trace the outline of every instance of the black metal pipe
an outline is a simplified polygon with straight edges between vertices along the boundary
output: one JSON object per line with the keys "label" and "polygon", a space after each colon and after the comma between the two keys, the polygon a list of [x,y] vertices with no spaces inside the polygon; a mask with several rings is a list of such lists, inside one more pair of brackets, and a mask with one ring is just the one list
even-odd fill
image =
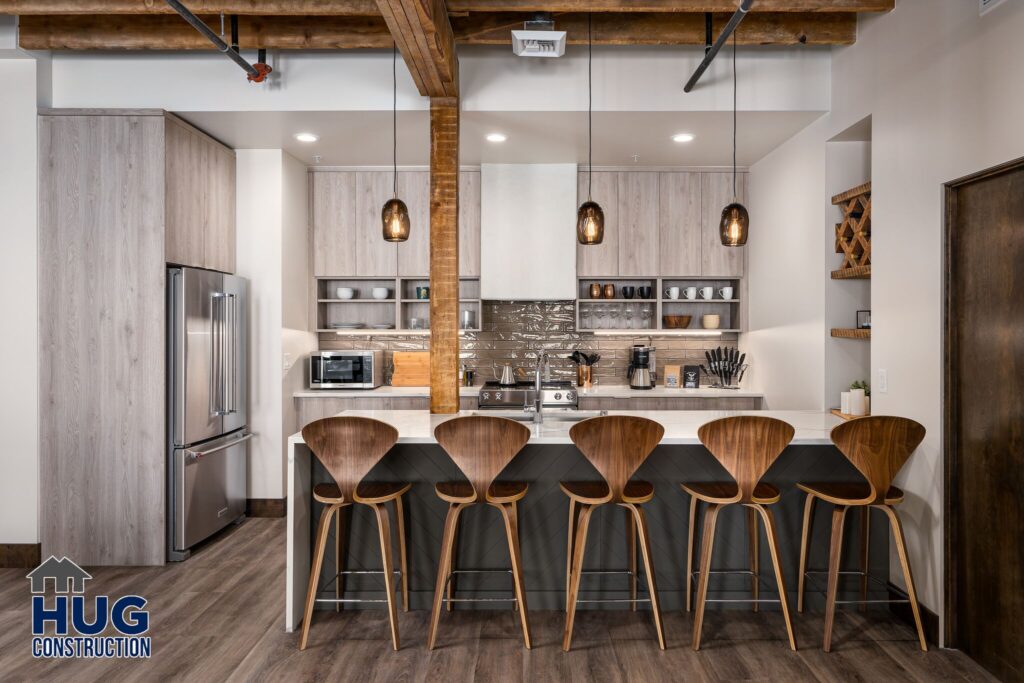
{"label": "black metal pipe", "polygon": [[705,56],[711,50],[713,42],[713,16],[711,12],[707,12],[705,15]]}
{"label": "black metal pipe", "polygon": [[231,49],[237,53],[239,52],[239,32],[238,17],[235,13],[230,16],[231,44]]}
{"label": "black metal pipe", "polygon": [[697,83],[716,55],[745,17],[753,4],[754,0],[742,0],[737,10],[730,19],[717,39],[710,49],[706,51],[704,58],[684,87],[684,92],[689,93]]}
{"label": "black metal pipe", "polygon": [[191,25],[209,40],[221,52],[225,54],[240,66],[253,78],[263,78],[260,72],[243,58],[238,52],[234,50],[201,20],[189,10],[178,0],[165,0],[167,4]]}

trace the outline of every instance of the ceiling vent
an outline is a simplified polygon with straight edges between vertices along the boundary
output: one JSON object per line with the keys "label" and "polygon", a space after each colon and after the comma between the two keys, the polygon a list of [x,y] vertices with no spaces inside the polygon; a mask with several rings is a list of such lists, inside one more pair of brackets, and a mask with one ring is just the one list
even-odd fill
{"label": "ceiling vent", "polygon": [[566,31],[554,31],[554,22],[549,13],[540,13],[531,20],[524,22],[524,30],[512,30],[512,45],[514,54],[525,57],[559,57],[564,55],[566,44]]}

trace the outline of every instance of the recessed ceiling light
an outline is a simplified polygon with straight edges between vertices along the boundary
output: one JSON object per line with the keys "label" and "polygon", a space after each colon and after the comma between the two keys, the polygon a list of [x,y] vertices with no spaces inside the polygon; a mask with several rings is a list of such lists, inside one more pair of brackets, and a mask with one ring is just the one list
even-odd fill
{"label": "recessed ceiling light", "polygon": [[487,140],[491,142],[499,143],[503,142],[507,140],[507,135],[500,133],[491,133],[486,136]]}
{"label": "recessed ceiling light", "polygon": [[672,136],[672,140],[677,143],[685,143],[694,140],[695,135],[687,133],[680,133]]}
{"label": "recessed ceiling light", "polygon": [[319,140],[319,136],[315,134],[308,132],[302,132],[294,135],[295,139],[302,142],[310,143],[315,142]]}

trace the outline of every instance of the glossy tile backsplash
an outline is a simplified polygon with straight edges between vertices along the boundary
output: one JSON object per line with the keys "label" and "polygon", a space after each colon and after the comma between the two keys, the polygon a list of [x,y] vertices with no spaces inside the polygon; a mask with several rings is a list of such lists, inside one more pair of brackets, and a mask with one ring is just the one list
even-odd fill
{"label": "glossy tile backsplash", "polygon": [[[494,377],[504,363],[530,370],[535,367],[538,351],[548,350],[553,377],[575,379],[575,364],[562,357],[576,350],[602,355],[594,374],[598,383],[625,385],[631,347],[638,343],[649,343],[656,348],[659,368],[667,364],[698,364],[704,362],[704,351],[721,346],[736,347],[736,334],[704,338],[687,338],[646,335],[639,329],[635,337],[608,337],[575,331],[575,302],[526,302],[484,301],[482,305],[482,328],[480,332],[470,332],[461,337],[460,355],[467,368],[476,371],[476,385]],[[328,333],[320,333],[320,348],[324,350],[345,349],[384,349],[386,354],[387,373],[390,377],[391,351],[428,350],[430,338],[422,336],[339,336]]]}

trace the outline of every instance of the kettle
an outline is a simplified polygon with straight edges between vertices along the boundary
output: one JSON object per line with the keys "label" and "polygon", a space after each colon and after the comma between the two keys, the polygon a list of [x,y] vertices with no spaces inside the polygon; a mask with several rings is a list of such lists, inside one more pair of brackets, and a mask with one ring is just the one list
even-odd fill
{"label": "kettle", "polygon": [[[517,382],[515,378],[513,369],[511,365],[507,364],[502,367],[499,383],[502,386],[515,386]],[[495,375],[497,377],[496,372]]]}

